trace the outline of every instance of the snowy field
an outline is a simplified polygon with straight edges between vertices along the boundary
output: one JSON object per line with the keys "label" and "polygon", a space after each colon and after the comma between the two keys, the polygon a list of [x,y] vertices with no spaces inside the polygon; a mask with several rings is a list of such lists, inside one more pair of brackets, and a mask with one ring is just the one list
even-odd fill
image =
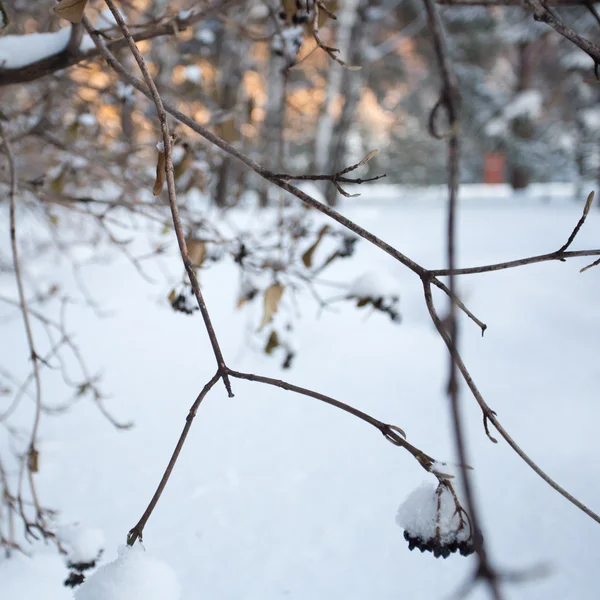
{"label": "snowy field", "polygon": [[[182,587],[181,600],[297,600],[446,599],[459,588],[475,566],[475,559],[452,555],[447,561],[409,550],[395,519],[399,504],[424,481],[432,481],[409,454],[385,441],[375,429],[327,405],[274,388],[233,380],[235,399],[228,399],[220,382],[202,405],[169,485],[144,532],[146,553],[171,565]],[[148,284],[121,257],[109,264],[89,266],[84,275],[88,287],[112,316],[100,320],[86,306],[72,306],[68,320],[93,368],[103,373],[103,388],[113,395],[106,405],[120,420],[136,422],[129,432],[114,431],[89,400],[80,402],[66,416],[45,418],[41,433],[39,491],[45,505],[59,507],[61,524],[78,523],[101,530],[105,540],[101,565],[114,560],[128,530],[137,522],[154,491],[196,395],[216,369],[199,313],[189,317],[172,311],[165,302],[169,283]],[[463,356],[485,398],[514,438],[557,481],[595,511],[600,510],[600,361],[600,268],[578,273],[588,258],[460,278],[460,288],[467,305],[489,326],[484,339],[475,324],[461,319]],[[248,346],[248,331],[256,325],[256,311],[235,311],[238,280],[232,265],[220,264],[202,273],[203,290],[227,361],[232,368],[277,377],[326,393],[405,430],[409,441],[438,460],[455,460],[445,389],[448,355],[426,312],[419,279],[384,253],[361,241],[354,259],[339,262],[327,277],[348,282],[364,272],[376,272],[392,280],[401,294],[401,324],[395,325],[384,315],[343,305],[318,317],[316,304],[303,302],[293,339],[298,354],[292,371],[281,371],[279,362]],[[547,575],[505,587],[505,597],[514,600],[590,600],[598,598],[599,526],[550,489],[503,443],[491,444],[483,432],[480,409],[463,387],[462,405],[487,547],[496,566],[510,574],[545,566]],[[465,199],[459,218],[459,265],[468,266],[513,259],[556,250],[565,242],[584,206],[556,193],[549,203],[538,197],[505,198],[481,189],[481,196]],[[342,212],[428,268],[444,268],[444,205],[433,193],[401,200],[366,195],[343,206]],[[0,559],[0,598],[8,600],[59,600],[73,598],[73,593],[62,585],[68,570],[50,547],[32,548],[33,558]],[[0,325],[0,362],[22,372],[26,349],[19,316]],[[600,211],[594,207],[573,248],[599,247]],[[68,280],[63,263],[37,265],[29,274],[49,281]],[[46,399],[62,390],[50,372],[44,379]],[[162,263],[176,279],[182,272],[174,253]],[[480,587],[471,598],[489,597]],[[3,278],[2,293],[9,293],[8,280]]]}

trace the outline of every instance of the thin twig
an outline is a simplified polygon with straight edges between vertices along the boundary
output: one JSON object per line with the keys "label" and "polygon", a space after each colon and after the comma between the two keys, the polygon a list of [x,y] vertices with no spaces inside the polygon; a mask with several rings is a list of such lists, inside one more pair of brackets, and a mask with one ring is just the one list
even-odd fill
{"label": "thin twig", "polygon": [[[487,419],[491,422],[499,433],[523,461],[537,474],[557,492],[595,521],[600,524],[600,516],[586,506],[574,497],[551,478],[529,457],[506,431],[497,418],[496,414],[485,401],[481,393],[476,385],[459,353],[455,351],[455,361],[460,372]],[[433,302],[430,285],[424,282],[424,291],[426,304],[431,317],[439,333],[449,350],[452,348],[452,343],[436,310]]]}
{"label": "thin twig", "polygon": [[598,266],[600,263],[600,259],[597,259],[597,260],[590,264],[582,268],[580,271],[582,273],[593,267]]}
{"label": "thin twig", "polygon": [[535,20],[546,23],[562,36],[570,41],[589,55],[594,61],[596,68],[600,63],[600,47],[579,35],[572,29],[563,23],[559,16],[555,13],[541,0],[521,0],[522,6],[529,9],[533,12]]}
{"label": "thin twig", "polygon": [[497,271],[519,267],[528,265],[557,260],[562,261],[566,259],[579,257],[600,256],[600,248],[594,250],[572,251],[568,251],[560,253],[556,251],[549,253],[526,258],[474,267],[460,268],[456,268],[451,271],[448,269],[441,269],[431,270],[430,274],[436,277],[443,276],[447,276],[451,274],[458,275],[465,275],[478,274]]}
{"label": "thin twig", "polygon": [[[112,0],[105,0],[107,5],[124,36],[146,82],[156,108],[161,127],[164,149],[165,165],[168,193],[174,227],[182,259],[196,297],[224,384],[229,396],[233,397],[232,391],[225,363],[208,310],[206,306],[192,262],[189,255],[177,204],[172,157],[172,143],[163,102],[143,57],[139,51],[123,18]],[[98,48],[103,43],[99,35],[94,36],[89,20],[85,19],[84,24]]]}
{"label": "thin twig", "polygon": [[566,242],[556,253],[563,253],[567,250],[574,240],[584,223],[587,217],[593,201],[595,194],[593,190],[588,196],[584,207],[582,215],[569,237]]}
{"label": "thin twig", "polygon": [[[9,200],[10,204],[10,235],[13,264],[19,299],[19,304],[23,319],[30,356],[33,363],[33,369],[35,381],[35,413],[28,446],[27,454],[22,462],[27,465],[27,469],[30,475],[34,467],[33,460],[37,453],[36,445],[41,413],[42,401],[42,391],[39,364],[30,321],[28,306],[23,284],[16,232],[16,209],[17,177],[13,154],[3,125],[0,119],[0,133],[2,137],[4,151],[7,156],[10,176]],[[38,519],[42,517],[42,510],[37,501],[33,480],[30,478],[32,495],[35,502],[35,507]],[[19,497],[22,491],[19,487]]]}
{"label": "thin twig", "polygon": [[157,504],[164,490],[180,454],[200,404],[218,380],[222,378],[222,374],[219,369],[204,387],[192,405],[186,418],[186,422],[169,462],[155,493],[141,518],[138,522],[129,532],[127,538],[128,545],[133,545],[139,538],[140,542],[143,538],[143,531],[146,524]]}

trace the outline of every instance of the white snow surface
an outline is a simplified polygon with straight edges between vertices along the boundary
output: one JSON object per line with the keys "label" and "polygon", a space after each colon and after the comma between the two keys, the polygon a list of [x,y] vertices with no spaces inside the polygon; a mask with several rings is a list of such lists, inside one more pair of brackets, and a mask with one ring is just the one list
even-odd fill
{"label": "white snow surface", "polygon": [[45,549],[40,549],[33,556],[29,557],[16,553],[8,560],[3,554],[0,560],[0,592],[3,600],[73,600],[73,594],[72,590],[62,585],[62,581],[66,579],[67,573],[63,560],[58,553]]}
{"label": "white snow surface", "polygon": [[133,547],[121,546],[118,551],[118,558],[114,561],[101,567],[81,585],[75,594],[75,600],[129,600],[133,599],[154,600],[179,600],[181,592],[181,587],[174,571],[169,565],[162,561],[148,555],[139,543]]}
{"label": "white snow surface", "polygon": [[[149,554],[171,565],[182,585],[182,600],[368,599],[388,600],[450,597],[473,572],[476,558],[454,555],[445,560],[410,551],[395,521],[398,505],[426,480],[436,483],[407,452],[385,441],[378,431],[358,419],[311,399],[255,383],[233,380],[233,400],[218,383],[201,405],[173,474],[143,534]],[[214,359],[199,313],[189,316],[171,311],[167,294],[183,271],[173,239],[168,252],[146,267],[157,284],[144,282],[116,248],[105,250],[114,261],[103,265],[99,246],[81,273],[91,293],[109,316],[99,319],[84,302],[68,306],[67,327],[76,337],[93,373],[101,373],[106,407],[119,420],[136,422],[130,431],[117,431],[104,420],[91,400],[82,397],[66,415],[43,417],[40,432],[40,472],[35,476],[42,504],[60,509],[60,523],[91,523],[105,531],[106,545],[100,564],[108,564],[152,497],[197,393],[215,372]],[[594,510],[600,509],[599,418],[600,270],[578,271],[594,259],[589,257],[459,278],[465,302],[489,326],[484,337],[472,322],[461,316],[460,349],[480,390],[510,434],[559,483]],[[237,268],[227,262],[201,270],[201,285],[224,354],[231,368],[281,378],[329,395],[405,430],[408,441],[441,462],[456,462],[446,388],[448,353],[429,319],[419,278],[381,251],[361,240],[353,258],[336,261],[324,278],[350,284],[360,273],[390,273],[402,295],[400,326],[376,312],[369,320],[349,301],[322,315],[309,293],[296,297],[301,319],[290,335],[298,354],[290,372],[249,344],[247,331],[255,331],[263,308],[259,301],[235,312],[239,281]],[[507,600],[597,600],[598,526],[545,484],[503,442],[492,444],[483,431],[480,409],[462,385],[461,404],[471,472],[490,559],[504,572],[520,572],[541,563],[550,566],[551,576],[503,586]],[[507,186],[465,186],[460,192],[457,259],[460,267],[497,262],[553,251],[562,245],[580,217],[584,199],[573,202],[573,185],[534,186],[525,194],[513,195]],[[362,197],[345,201],[338,210],[428,268],[445,267],[446,193],[442,186],[419,190],[408,187],[361,186]],[[33,557],[0,558],[0,598],[11,600],[65,600],[74,596],[62,583],[68,575],[64,560],[42,544],[29,548]],[[23,376],[28,372],[27,347],[18,311],[0,321],[0,363]],[[27,281],[63,284],[73,297],[80,297],[70,266],[49,252],[27,268]],[[600,212],[595,204],[572,249],[598,247]],[[44,402],[60,404],[67,396],[56,370],[43,368]],[[33,403],[24,398],[13,425],[30,427]],[[265,212],[228,212],[237,225],[265,218]],[[0,276],[2,294],[14,293],[14,281],[9,274]],[[475,600],[490,598],[482,584],[469,597]],[[45,330],[33,326],[40,345],[45,339]],[[435,290],[434,300],[443,308],[446,299]],[[27,223],[21,218],[19,235],[28,235]]]}

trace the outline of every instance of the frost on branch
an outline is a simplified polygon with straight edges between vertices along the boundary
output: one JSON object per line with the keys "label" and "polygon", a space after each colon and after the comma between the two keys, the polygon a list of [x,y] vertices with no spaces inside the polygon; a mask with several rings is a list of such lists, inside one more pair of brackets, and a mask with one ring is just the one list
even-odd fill
{"label": "frost on branch", "polygon": [[134,599],[153,600],[178,600],[181,592],[180,584],[173,570],[165,563],[148,555],[139,544],[132,547],[120,547],[117,560],[99,568],[75,594],[75,600],[130,600]]}
{"label": "frost on branch", "polygon": [[466,512],[462,507],[454,490],[449,481],[443,479],[436,488],[433,484],[425,483],[411,493],[405,501],[399,508],[396,518],[397,524],[404,529],[404,536],[409,545],[409,549],[419,548],[423,552],[428,551],[433,553],[436,558],[442,557],[446,558],[452,553],[459,551],[461,555],[468,556],[474,552],[474,541],[469,518]]}

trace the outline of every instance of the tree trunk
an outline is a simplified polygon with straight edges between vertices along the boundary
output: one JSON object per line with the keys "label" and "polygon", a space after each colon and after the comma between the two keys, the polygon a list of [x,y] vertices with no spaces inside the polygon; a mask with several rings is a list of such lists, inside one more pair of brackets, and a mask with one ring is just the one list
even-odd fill
{"label": "tree trunk", "polygon": [[[283,163],[283,133],[286,102],[286,75],[285,71],[286,63],[285,57],[277,55],[272,50],[269,58],[267,82],[267,103],[265,120],[262,129],[263,149],[262,165],[273,171],[281,171]],[[269,182],[262,180],[259,195],[259,203],[261,207],[266,207],[269,202],[269,192],[273,188]]]}
{"label": "tree trunk", "polygon": [[[361,92],[364,81],[364,74],[362,69],[359,71],[344,69],[342,91],[344,98],[344,104],[340,118],[335,128],[330,144],[330,158],[328,169],[330,173],[337,173],[345,167],[345,159],[347,152],[347,146],[348,136],[354,123],[354,119],[361,96]],[[353,50],[348,58],[350,64],[354,66],[363,66],[366,54],[366,42],[370,28],[366,13],[370,3],[363,0],[358,10],[351,33],[351,38],[353,42]],[[326,200],[328,205],[334,206],[338,203],[339,193],[334,185],[329,184],[326,189]]]}
{"label": "tree trunk", "polygon": [[[520,44],[518,49],[519,53],[518,76],[515,94],[517,95],[533,88],[533,77],[542,57],[547,38],[545,35],[532,42],[524,42]],[[531,180],[532,170],[527,161],[518,154],[511,157],[510,172],[509,180],[514,190],[527,188]],[[535,124],[528,116],[521,116],[512,123],[512,132],[516,139],[526,141],[531,140],[535,133]]]}
{"label": "tree trunk", "polygon": [[[225,26],[218,37],[220,82],[219,103],[221,109],[229,114],[216,128],[217,134],[231,144],[236,145],[240,135],[239,118],[236,108],[238,104],[238,96],[245,68],[245,58],[250,42],[246,37],[240,36],[236,29]],[[217,170],[217,184],[215,194],[215,204],[220,207],[225,207],[233,205],[231,193],[240,168],[234,159],[228,155],[223,157],[222,161]]]}
{"label": "tree trunk", "polygon": [[[334,102],[342,91],[344,76],[348,71],[331,60],[329,67],[327,90],[325,102],[322,109],[317,128],[317,132],[315,140],[314,163],[314,171],[320,173],[325,173],[328,169],[332,154],[332,148],[335,123],[334,114]],[[339,55],[342,60],[350,62],[348,57],[352,39],[352,32],[357,16],[359,0],[347,0],[341,4],[337,14],[339,23],[335,45],[340,51]]]}

